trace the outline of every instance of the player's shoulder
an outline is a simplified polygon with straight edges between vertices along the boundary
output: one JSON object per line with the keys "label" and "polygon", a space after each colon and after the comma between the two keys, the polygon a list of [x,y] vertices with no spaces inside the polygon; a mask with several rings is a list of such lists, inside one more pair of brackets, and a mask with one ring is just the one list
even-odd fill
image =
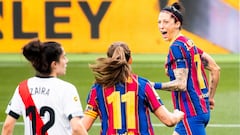
{"label": "player's shoulder", "polygon": [[173,48],[175,46],[180,46],[185,44],[189,42],[190,41],[192,41],[190,39],[185,36],[181,35],[182,36],[178,36],[173,42],[172,44]]}
{"label": "player's shoulder", "polygon": [[54,79],[59,83],[56,83],[60,86],[65,87],[74,87],[75,89],[75,86],[71,83],[67,81],[57,78]]}
{"label": "player's shoulder", "polygon": [[96,90],[96,91],[100,90],[100,92],[103,88],[103,86],[102,85],[98,83],[94,83],[91,87],[92,90]]}
{"label": "player's shoulder", "polygon": [[145,84],[150,81],[146,78],[141,76],[136,75],[137,77],[138,82],[141,84]]}
{"label": "player's shoulder", "polygon": [[67,90],[72,89],[76,89],[76,87],[71,83],[67,81],[66,81],[59,78],[55,78],[57,77],[50,78],[47,80],[35,77],[31,78],[28,80],[34,81],[38,83],[43,82],[45,86],[46,85],[50,85],[48,86],[60,89],[69,89]]}

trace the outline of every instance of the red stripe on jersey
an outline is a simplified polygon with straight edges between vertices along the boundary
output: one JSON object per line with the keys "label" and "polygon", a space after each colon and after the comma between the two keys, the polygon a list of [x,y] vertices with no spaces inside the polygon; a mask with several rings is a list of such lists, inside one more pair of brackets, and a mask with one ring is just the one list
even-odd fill
{"label": "red stripe on jersey", "polygon": [[186,118],[185,118],[182,120],[187,133],[187,135],[192,135],[192,134],[189,123],[188,122]]}
{"label": "red stripe on jersey", "polygon": [[186,93],[186,98],[188,102],[187,102],[191,116],[195,116],[197,114],[192,101],[190,96],[189,93]]}
{"label": "red stripe on jersey", "polygon": [[[183,56],[183,58],[187,58],[187,55],[185,51],[184,52],[184,48],[180,47],[181,53]],[[186,67],[188,67],[188,63],[186,59],[185,62]]]}
{"label": "red stripe on jersey", "polygon": [[173,105],[176,110],[177,106],[176,108],[176,102],[175,93],[173,90],[172,93],[171,93]]}
{"label": "red stripe on jersey", "polygon": [[[87,103],[88,103],[96,108],[94,108],[95,110],[99,108],[95,107],[96,105],[97,107],[97,105],[96,101],[97,93],[96,89],[94,89],[90,91],[89,96],[91,98],[88,98]],[[96,99],[94,100],[89,100],[91,99]]]}
{"label": "red stripe on jersey", "polygon": [[[172,61],[170,61],[172,64],[172,69],[176,69],[177,67],[177,63]],[[175,59],[173,54],[171,50],[169,54],[170,58],[168,59],[172,60]]]}
{"label": "red stripe on jersey", "polygon": [[[181,111],[182,111],[186,114],[187,114],[186,108],[185,108],[183,100],[181,95],[184,93],[179,92],[177,93],[178,97],[179,107]],[[187,116],[185,115],[184,115],[185,118]]]}
{"label": "red stripe on jersey", "polygon": [[[114,87],[110,87],[106,88],[102,91],[103,93],[104,101],[106,102],[104,102],[107,109],[106,110],[108,114],[109,118],[108,116],[108,126],[109,124],[108,128],[107,133],[109,135],[116,134],[117,132],[116,128],[115,130],[114,127],[114,112],[112,102],[111,104],[107,102],[109,100],[105,99],[110,96],[108,95],[111,95],[115,90],[115,85]],[[115,100],[117,100],[116,98]],[[121,111],[120,109],[119,111]]]}
{"label": "red stripe on jersey", "polygon": [[150,85],[151,84],[147,85],[146,86],[146,95],[148,98],[149,101],[150,99],[149,104],[153,110],[155,110],[160,106],[163,104],[159,103],[158,98],[157,100],[156,96],[154,92],[152,92],[152,89]]}
{"label": "red stripe on jersey", "polygon": [[[44,124],[35,106],[35,104],[32,98],[27,85],[27,80],[25,80],[19,84],[19,93],[25,106],[26,111],[29,107],[34,107],[35,110],[34,111],[36,116],[33,116],[33,115],[31,112],[29,116],[30,120],[33,120],[34,117],[36,117],[36,125],[32,125],[35,126],[36,126],[36,133],[37,135],[41,135],[43,134],[41,128],[42,130],[41,126],[42,128]],[[48,135],[47,131],[45,134],[46,135]]]}
{"label": "red stripe on jersey", "polygon": [[[152,129],[153,128],[148,128],[149,135],[154,135],[154,133]],[[150,118],[147,119],[148,127],[151,127],[151,122]],[[146,110],[146,115],[150,115],[148,110],[147,112]]]}

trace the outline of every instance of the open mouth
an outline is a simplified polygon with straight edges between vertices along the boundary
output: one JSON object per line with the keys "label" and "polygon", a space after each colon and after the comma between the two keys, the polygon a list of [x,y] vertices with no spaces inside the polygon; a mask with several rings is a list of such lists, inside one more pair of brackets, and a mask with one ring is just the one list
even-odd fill
{"label": "open mouth", "polygon": [[163,36],[164,35],[167,34],[166,30],[165,32],[161,32]]}
{"label": "open mouth", "polygon": [[167,32],[168,31],[161,31],[162,36],[165,41],[168,37]]}

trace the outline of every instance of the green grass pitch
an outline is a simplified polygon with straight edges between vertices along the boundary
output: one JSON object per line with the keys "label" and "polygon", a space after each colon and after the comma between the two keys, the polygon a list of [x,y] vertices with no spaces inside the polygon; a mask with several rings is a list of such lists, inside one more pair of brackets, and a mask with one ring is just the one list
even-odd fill
{"label": "green grass pitch", "polygon": [[[211,119],[209,124],[207,128],[207,135],[236,135],[240,133],[240,62],[240,57],[239,53],[234,55],[213,55],[217,62],[221,68],[221,76],[219,84],[215,98],[216,103],[215,108],[211,113]],[[9,101],[17,85],[21,80],[25,79],[34,75],[34,71],[31,66],[21,55],[17,54],[0,54],[0,124],[0,128],[2,128],[2,124],[6,116],[4,112]],[[105,54],[67,54],[69,61],[67,69],[67,74],[61,78],[74,84],[78,89],[82,104],[84,109],[86,104],[86,97],[94,79],[89,68],[88,69],[88,64],[93,62],[97,57],[101,56],[105,57]],[[152,81],[167,81],[168,79],[164,72],[164,63],[165,55],[155,54],[133,54],[133,62],[132,66],[133,72],[147,78]],[[152,116],[152,121],[154,124],[154,129],[157,135],[161,134],[163,135],[172,134],[173,128],[169,128],[162,125],[160,121],[159,122],[153,114]],[[169,110],[173,110],[171,100],[170,93],[165,91],[158,91],[159,94],[163,101],[165,105]],[[23,135],[23,130],[22,119],[20,119],[18,124],[15,128],[14,134],[19,135]],[[89,132],[90,135],[99,134],[100,127],[99,124],[99,120],[97,120],[95,125],[91,129]]]}

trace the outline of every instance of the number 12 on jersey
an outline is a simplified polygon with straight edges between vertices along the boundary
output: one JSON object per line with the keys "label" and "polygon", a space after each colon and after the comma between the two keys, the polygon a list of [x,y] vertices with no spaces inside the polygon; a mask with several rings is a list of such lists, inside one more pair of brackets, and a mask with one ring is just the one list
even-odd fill
{"label": "number 12 on jersey", "polygon": [[121,95],[119,91],[114,91],[114,92],[110,94],[107,98],[107,102],[108,104],[112,104],[113,112],[113,125],[114,129],[122,129],[122,122],[121,107],[121,103],[125,102],[126,104],[126,114],[127,128],[130,129],[135,129],[136,127],[135,120],[136,122],[135,113],[135,92],[133,91],[129,91],[126,93],[122,95]]}

